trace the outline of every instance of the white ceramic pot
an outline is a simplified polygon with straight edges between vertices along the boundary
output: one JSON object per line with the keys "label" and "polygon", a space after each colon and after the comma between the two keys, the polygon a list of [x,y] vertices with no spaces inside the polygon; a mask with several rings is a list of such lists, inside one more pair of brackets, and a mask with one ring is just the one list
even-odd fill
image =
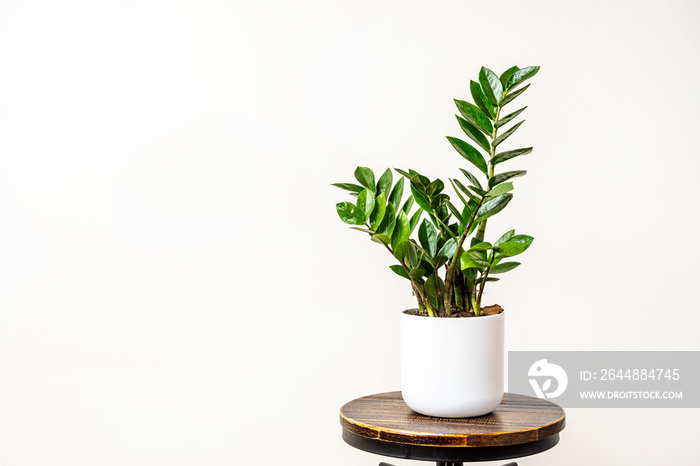
{"label": "white ceramic pot", "polygon": [[442,318],[413,315],[404,311],[401,315],[401,387],[404,400],[411,409],[423,415],[450,418],[473,417],[486,414],[494,410],[502,400],[504,388],[504,312],[496,315],[464,318]]}

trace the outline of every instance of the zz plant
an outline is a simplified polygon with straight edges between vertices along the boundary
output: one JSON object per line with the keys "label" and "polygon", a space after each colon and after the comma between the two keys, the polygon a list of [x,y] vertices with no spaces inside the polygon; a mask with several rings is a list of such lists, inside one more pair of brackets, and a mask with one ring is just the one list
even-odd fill
{"label": "zz plant", "polygon": [[[512,179],[526,174],[525,170],[495,171],[513,158],[532,153],[532,147],[501,151],[502,145],[525,121],[513,122],[527,107],[520,108],[503,116],[504,108],[524,92],[530,84],[520,86],[539,71],[539,66],[520,68],[513,66],[499,76],[484,66],[480,69],[478,81],[470,81],[470,91],[473,102],[454,100],[460,115],[456,115],[459,126],[471,142],[455,137],[446,137],[454,149],[477,170],[460,169],[465,181],[455,178],[448,179],[459,201],[454,201],[445,191],[445,183],[439,179],[432,180],[414,170],[394,169],[401,176],[394,185],[392,170],[388,168],[376,181],[373,171],[366,167],[358,167],[353,174],[358,183],[337,183],[332,185],[347,191],[356,198],[355,202],[338,202],[336,209],[342,221],[369,235],[371,240],[383,246],[399,262],[389,267],[398,275],[410,281],[420,311],[432,316],[466,315],[477,316],[482,313],[481,303],[486,283],[500,279],[494,276],[510,271],[521,264],[509,259],[528,249],[534,238],[509,230],[492,243],[485,240],[488,219],[502,211],[514,197]],[[408,180],[410,193],[404,201],[404,178]],[[412,235],[418,226],[417,240]]]}

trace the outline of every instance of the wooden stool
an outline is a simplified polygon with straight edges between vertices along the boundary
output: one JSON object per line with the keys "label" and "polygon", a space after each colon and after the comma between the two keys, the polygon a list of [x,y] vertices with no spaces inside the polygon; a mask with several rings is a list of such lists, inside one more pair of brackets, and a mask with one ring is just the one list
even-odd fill
{"label": "wooden stool", "polygon": [[[438,466],[456,466],[468,462],[510,459],[531,455],[550,449],[559,442],[559,432],[565,427],[565,413],[562,408],[548,401],[522,395],[506,393],[500,405],[490,414],[473,418],[451,419],[429,417],[415,413],[403,401],[399,391],[371,395],[356,399],[344,405],[340,411],[340,422],[343,430],[342,435],[346,443],[358,449],[385,456],[437,462]],[[392,466],[380,462],[380,466]]]}

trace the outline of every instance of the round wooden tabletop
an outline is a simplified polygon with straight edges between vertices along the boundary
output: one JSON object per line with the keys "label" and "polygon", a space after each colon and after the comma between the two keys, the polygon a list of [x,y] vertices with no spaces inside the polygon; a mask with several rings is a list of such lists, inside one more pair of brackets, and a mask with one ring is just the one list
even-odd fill
{"label": "round wooden tabletop", "polygon": [[[415,413],[404,402],[400,391],[372,395],[356,399],[344,405],[340,411],[340,420],[343,430],[352,436],[377,441],[395,444],[431,447],[478,447],[503,447],[538,443],[553,446],[558,440],[558,435],[565,425],[565,412],[561,407],[548,401],[522,395],[505,393],[502,403],[491,413],[480,417],[453,419],[428,417]],[[551,437],[550,442],[542,442]]]}

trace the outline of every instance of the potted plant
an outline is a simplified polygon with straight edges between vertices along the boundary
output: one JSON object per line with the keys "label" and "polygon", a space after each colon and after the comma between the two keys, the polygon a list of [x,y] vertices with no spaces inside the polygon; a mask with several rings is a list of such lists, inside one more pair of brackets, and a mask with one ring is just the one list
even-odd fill
{"label": "potted plant", "polygon": [[458,124],[470,141],[454,137],[447,138],[454,149],[472,165],[467,169],[460,169],[463,179],[457,177],[448,179],[456,198],[445,193],[445,183],[437,178],[433,180],[413,169],[394,169],[400,176],[395,184],[392,169],[387,169],[377,180],[371,168],[357,167],[354,173],[357,183],[334,183],[357,199],[338,203],[336,209],[342,221],[365,233],[394,257],[397,262],[390,269],[409,282],[418,307],[401,313],[401,385],[403,398],[409,407],[421,414],[440,417],[471,417],[489,413],[500,403],[503,395],[504,325],[503,309],[497,305],[482,307],[485,285],[521,264],[510,259],[526,251],[534,238],[511,230],[501,234],[489,243],[486,233],[488,219],[502,211],[513,198],[513,179],[525,175],[525,170],[502,170],[511,159],[531,153],[532,147],[503,150],[503,144],[524,122],[513,122],[527,107],[508,112],[503,110],[530,86],[522,84],[540,70],[538,66],[519,68],[514,65],[499,76],[482,66],[477,81],[469,82],[472,101],[456,100]]}

